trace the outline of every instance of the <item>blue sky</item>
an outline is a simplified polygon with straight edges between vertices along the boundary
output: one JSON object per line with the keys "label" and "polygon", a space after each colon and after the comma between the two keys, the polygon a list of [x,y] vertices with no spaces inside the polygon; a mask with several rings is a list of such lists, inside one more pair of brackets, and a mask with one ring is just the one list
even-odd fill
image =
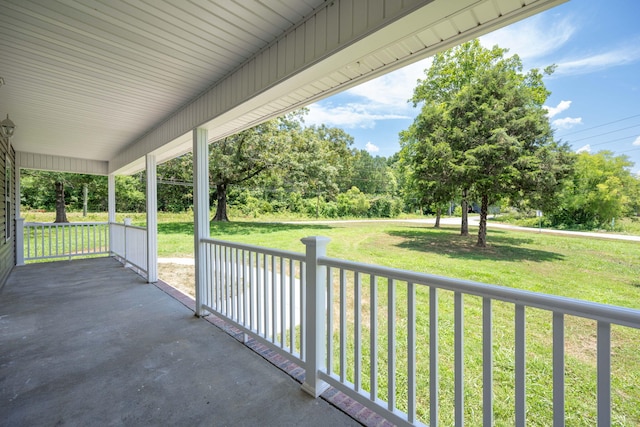
{"label": "blue sky", "polygon": [[[584,150],[595,153],[604,149],[628,156],[635,164],[631,171],[640,175],[640,24],[640,2],[633,0],[573,0],[552,9],[482,37],[480,42],[488,47],[496,44],[509,49],[509,54],[517,53],[523,61],[525,68],[543,68],[554,63],[558,67],[553,75],[545,78],[545,84],[552,93],[545,104],[556,138],[569,143],[576,152]],[[311,111],[305,120],[307,124],[324,124],[341,128],[353,136],[355,148],[368,150],[372,155],[390,156],[399,150],[398,134],[411,124],[418,111],[408,102],[418,79],[424,76],[424,69],[429,67],[430,59],[426,59],[309,106]]]}

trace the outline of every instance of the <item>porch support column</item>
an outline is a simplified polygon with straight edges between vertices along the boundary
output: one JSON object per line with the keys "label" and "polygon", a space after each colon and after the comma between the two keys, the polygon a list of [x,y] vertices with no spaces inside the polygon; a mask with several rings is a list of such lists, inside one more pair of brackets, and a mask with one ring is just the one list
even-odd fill
{"label": "porch support column", "polygon": [[111,248],[112,248],[113,237],[112,228],[112,224],[114,224],[116,220],[116,207],[115,174],[108,174],[108,216],[109,238],[109,251],[112,252]]}
{"label": "porch support column", "polygon": [[[20,169],[16,164],[14,174],[15,184],[14,182],[15,200],[15,219],[16,223],[15,232],[16,265],[24,265],[24,218],[21,217],[21,198],[20,175]],[[6,225],[10,227],[10,224]]]}
{"label": "porch support column", "polygon": [[155,155],[147,154],[145,159],[146,161],[146,200],[147,204],[146,208],[147,230],[147,279],[148,283],[155,283],[158,279],[157,252],[157,189],[156,160]]}
{"label": "porch support column", "polygon": [[115,178],[115,174],[109,174],[108,177],[108,223],[116,223],[116,201]]}
{"label": "porch support column", "polygon": [[197,128],[193,130],[193,163],[194,171],[193,175],[194,185],[193,201],[194,205],[194,240],[196,311],[196,316],[201,316],[205,313],[202,307],[204,302],[205,288],[206,266],[205,248],[200,239],[209,238],[210,234],[209,221],[209,184],[208,161],[208,136],[207,129]]}

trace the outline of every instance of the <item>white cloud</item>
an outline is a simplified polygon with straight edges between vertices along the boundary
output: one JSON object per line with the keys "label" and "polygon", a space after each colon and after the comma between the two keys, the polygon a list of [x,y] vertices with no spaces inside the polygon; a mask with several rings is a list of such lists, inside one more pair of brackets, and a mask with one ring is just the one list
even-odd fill
{"label": "white cloud", "polygon": [[328,126],[332,126],[344,128],[374,128],[377,120],[402,119],[413,118],[410,116],[401,114],[385,113],[377,113],[375,108],[367,108],[366,104],[351,103],[342,105],[315,103],[308,107],[310,112],[305,118],[305,123],[312,125],[324,124]]}
{"label": "white cloud", "polygon": [[367,142],[365,146],[365,150],[370,153],[377,152],[380,150],[379,147],[374,144],[370,142]]}
{"label": "white cloud", "polygon": [[352,95],[361,97],[365,99],[371,108],[390,108],[394,110],[405,111],[412,107],[408,101],[412,95],[418,79],[425,77],[424,70],[430,67],[432,59],[428,58],[382,76],[374,79],[348,90],[346,93]]}
{"label": "white cloud", "polygon": [[568,101],[562,100],[556,107],[544,106],[543,106],[547,111],[547,115],[550,119],[551,118],[564,111],[568,109],[573,101]]}
{"label": "white cloud", "polygon": [[591,152],[591,148],[589,144],[588,144],[576,150],[576,153],[586,152],[589,153]]}
{"label": "white cloud", "polygon": [[582,124],[582,118],[580,117],[574,118],[570,117],[566,117],[566,118],[557,119],[552,122],[552,123],[556,128],[561,129],[569,129],[575,126],[576,125]]}
{"label": "white cloud", "polygon": [[631,144],[635,146],[640,146],[640,136],[639,136],[634,140],[635,141]]}
{"label": "white cloud", "polygon": [[640,60],[640,48],[636,43],[632,44],[631,44],[603,53],[595,54],[571,60],[559,61],[554,75],[572,75],[585,74],[601,70],[612,67],[626,65]]}
{"label": "white cloud", "polygon": [[550,15],[537,15],[530,18],[503,28],[481,37],[480,40],[482,45],[489,48],[497,44],[503,48],[508,48],[510,54],[518,54],[522,60],[527,60],[543,57],[557,50],[567,42],[577,29],[569,16],[554,21]]}
{"label": "white cloud", "polygon": [[309,113],[305,118],[306,124],[323,124],[346,128],[375,128],[376,121],[396,119],[413,119],[417,113],[409,101],[412,95],[418,79],[424,76],[424,70],[430,66],[432,59],[426,59],[362,84],[346,91],[342,96],[349,97],[350,102],[337,104],[335,98],[331,101],[321,101],[309,106]]}
{"label": "white cloud", "polygon": [[553,75],[555,77],[570,75],[585,74],[612,67],[629,64],[640,60],[640,38],[628,39],[617,46],[603,46],[599,48],[594,48],[589,52],[576,53],[572,58],[552,56],[570,41],[580,28],[579,17],[573,16],[566,16],[557,18],[550,14],[542,13],[488,34],[480,38],[482,45],[489,48],[497,44],[501,47],[508,48],[510,54],[518,54],[523,61],[531,66],[540,68],[555,63],[557,67]]}

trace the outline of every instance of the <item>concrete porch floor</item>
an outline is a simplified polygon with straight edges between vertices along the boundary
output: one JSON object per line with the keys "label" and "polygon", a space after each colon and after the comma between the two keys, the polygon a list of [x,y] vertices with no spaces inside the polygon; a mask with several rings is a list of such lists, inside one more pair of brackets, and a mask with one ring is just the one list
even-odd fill
{"label": "concrete porch floor", "polygon": [[101,258],[29,265],[15,268],[0,295],[0,426],[101,425],[247,426],[252,425],[290,426],[351,426],[360,424],[322,399],[313,399],[300,389],[300,384],[226,333],[205,320],[194,317],[192,311],[154,285],[145,284],[143,279],[110,258]]}

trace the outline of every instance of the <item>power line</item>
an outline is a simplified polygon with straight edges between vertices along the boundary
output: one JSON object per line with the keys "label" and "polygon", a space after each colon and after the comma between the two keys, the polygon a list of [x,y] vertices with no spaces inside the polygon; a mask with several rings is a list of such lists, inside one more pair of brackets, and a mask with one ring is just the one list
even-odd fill
{"label": "power line", "polygon": [[563,135],[566,136],[571,135],[579,133],[584,132],[609,125],[627,120],[638,117],[640,117],[640,114],[635,114],[637,115],[634,115],[623,118],[602,124],[588,128],[579,130],[565,134]]}
{"label": "power line", "polygon": [[188,182],[172,180],[166,180],[158,179],[157,182],[159,184],[177,185],[182,186],[193,187],[193,182]]}
{"label": "power line", "polygon": [[635,151],[640,151],[640,147],[636,148],[630,149],[628,150],[622,151],[619,153],[625,153]]}
{"label": "power line", "polygon": [[637,125],[630,126],[599,134],[589,136],[574,140],[569,140],[572,142],[577,142],[597,137],[607,135],[629,129],[633,128],[640,127],[640,124],[635,124]]}
{"label": "power line", "polygon": [[[593,144],[589,144],[591,147],[595,146],[607,144],[624,140],[631,138],[632,138],[637,135],[630,135],[628,136],[627,136],[615,139],[609,140],[602,142],[595,143]],[[575,142],[577,141],[573,141],[571,142]]]}

